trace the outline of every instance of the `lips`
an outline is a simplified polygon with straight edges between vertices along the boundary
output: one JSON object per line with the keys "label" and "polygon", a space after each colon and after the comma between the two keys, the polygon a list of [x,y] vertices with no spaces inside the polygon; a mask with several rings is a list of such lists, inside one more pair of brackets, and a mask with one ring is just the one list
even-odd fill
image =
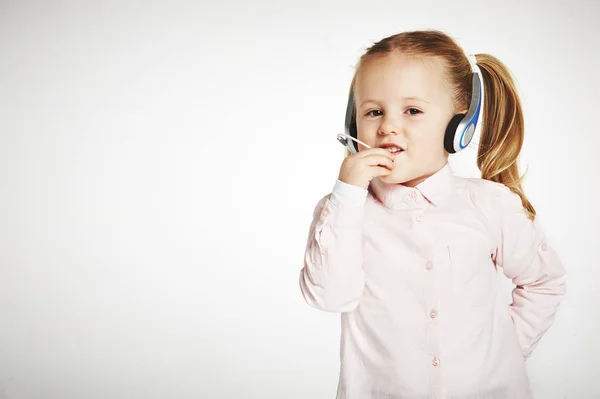
{"label": "lips", "polygon": [[379,148],[387,149],[389,151],[394,155],[400,154],[400,153],[404,151],[403,147],[397,144],[393,143],[384,143],[380,145],[379,144]]}

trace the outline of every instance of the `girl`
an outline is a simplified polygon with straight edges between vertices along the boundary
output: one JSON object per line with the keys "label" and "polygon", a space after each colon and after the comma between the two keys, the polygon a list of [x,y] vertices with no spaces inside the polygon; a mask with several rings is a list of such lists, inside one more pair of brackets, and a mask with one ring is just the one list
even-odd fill
{"label": "girl", "polygon": [[[477,163],[483,178],[470,179],[454,176],[448,161],[447,127],[457,113],[466,114],[471,101],[473,72],[467,56],[454,40],[439,31],[413,31],[390,36],[371,46],[359,61],[351,86],[354,104],[352,124],[361,143],[358,153],[345,157],[332,192],[321,199],[314,210],[300,280],[301,293],[309,305],[322,310],[341,313],[341,365],[337,399],[426,399],[430,398],[475,399],[532,399],[525,363],[542,336],[552,324],[559,304],[565,294],[565,269],[535,219],[535,211],[522,190],[517,161],[523,141],[524,125],[520,101],[509,71],[498,59],[485,53],[475,56],[482,77],[485,101]],[[496,276],[499,269],[516,285],[510,306],[503,300]]]}

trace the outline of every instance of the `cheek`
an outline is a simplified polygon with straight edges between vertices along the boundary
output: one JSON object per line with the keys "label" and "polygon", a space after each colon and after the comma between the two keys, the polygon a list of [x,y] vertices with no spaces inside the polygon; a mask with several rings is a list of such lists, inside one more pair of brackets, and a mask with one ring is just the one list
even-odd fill
{"label": "cheek", "polygon": [[430,132],[422,132],[421,134],[413,136],[412,140],[409,143],[410,147],[409,148],[410,152],[414,155],[427,156],[433,152],[436,152],[438,146],[443,145],[443,139],[438,137]]}
{"label": "cheek", "polygon": [[406,155],[402,161],[413,167],[419,168],[436,163],[442,158],[446,156],[443,145],[443,138],[441,138],[431,135],[427,137],[421,137],[416,140],[412,140],[409,144],[409,151],[404,155]]}
{"label": "cheek", "polygon": [[442,151],[444,147],[444,138],[446,125],[441,125],[439,120],[436,123],[428,124],[428,126],[424,126],[419,133],[413,136],[413,140],[412,147],[418,148],[419,151],[425,151],[428,153],[437,153]]}
{"label": "cheek", "polygon": [[358,136],[357,138],[361,141],[367,144],[372,147],[373,147],[375,142],[376,134],[371,132],[368,130],[363,129],[358,131]]}

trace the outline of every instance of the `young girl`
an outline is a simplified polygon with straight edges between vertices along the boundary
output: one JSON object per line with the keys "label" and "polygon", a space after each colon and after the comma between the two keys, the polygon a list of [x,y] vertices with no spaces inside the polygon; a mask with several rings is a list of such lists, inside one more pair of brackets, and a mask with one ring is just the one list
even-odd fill
{"label": "young girl", "polygon": [[[489,54],[477,54],[475,66],[453,39],[437,31],[415,31],[394,35],[374,44],[361,58],[350,88],[354,106],[352,124],[361,143],[358,152],[345,158],[331,193],[323,197],[315,208],[300,277],[301,292],[310,306],[326,311],[341,313],[341,369],[336,398],[353,399],[522,399],[533,398],[524,363],[552,323],[565,291],[565,268],[535,220],[535,211],[521,188],[517,160],[523,142],[524,128],[522,111],[516,88],[505,65]],[[483,179],[454,177],[447,158],[457,142],[446,131],[457,131],[455,115],[468,113],[473,95],[473,69],[481,71],[484,95],[477,163]],[[498,269],[515,284],[511,305],[504,302],[497,278]]]}

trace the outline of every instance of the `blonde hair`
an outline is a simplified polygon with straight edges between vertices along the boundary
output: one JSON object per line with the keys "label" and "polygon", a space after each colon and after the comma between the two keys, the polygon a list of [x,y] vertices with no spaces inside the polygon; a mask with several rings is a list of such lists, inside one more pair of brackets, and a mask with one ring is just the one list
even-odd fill
{"label": "blonde hair", "polygon": [[[523,177],[519,175],[518,158],[524,139],[524,121],[521,103],[510,70],[500,61],[490,54],[476,54],[476,60],[483,76],[485,103],[481,125],[481,135],[477,155],[477,164],[483,179],[503,184],[520,197],[523,206],[529,218],[534,221],[536,213],[534,208],[525,195],[522,186]],[[473,75],[467,56],[457,43],[445,33],[435,30],[424,30],[399,33],[385,38],[373,44],[361,57],[355,70],[350,89],[350,94],[353,90],[362,65],[369,61],[397,51],[410,56],[421,57],[436,57],[441,60],[451,88],[455,109],[468,109],[471,98],[472,80]],[[351,153],[346,150],[346,157]]]}

